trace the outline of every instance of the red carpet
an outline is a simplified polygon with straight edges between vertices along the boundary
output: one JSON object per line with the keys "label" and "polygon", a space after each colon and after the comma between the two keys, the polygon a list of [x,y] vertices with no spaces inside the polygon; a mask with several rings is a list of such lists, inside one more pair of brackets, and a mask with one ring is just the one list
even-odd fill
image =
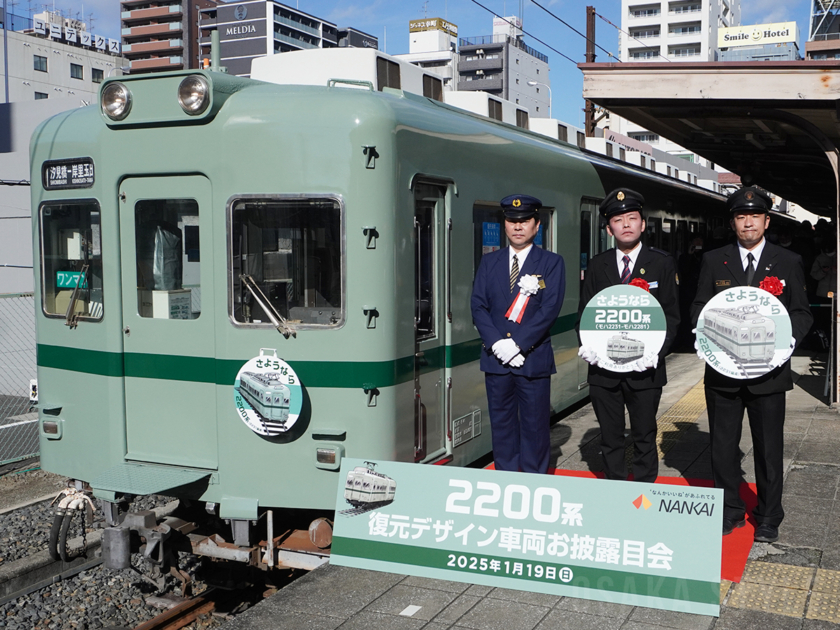
{"label": "red carpet", "polygon": [[[721,579],[736,582],[740,582],[753,542],[755,523],[751,515],[757,504],[757,497],[755,484],[741,483],[740,494],[746,505],[746,511],[748,515],[746,527],[735,529],[731,535],[723,537],[721,571]],[[713,480],[701,479],[688,479],[677,477],[658,477],[656,483],[661,484],[701,487],[713,487]],[[555,469],[549,471],[555,475],[585,478],[604,478],[603,473],[595,473],[588,471],[579,471]],[[487,468],[494,468],[492,464]]]}

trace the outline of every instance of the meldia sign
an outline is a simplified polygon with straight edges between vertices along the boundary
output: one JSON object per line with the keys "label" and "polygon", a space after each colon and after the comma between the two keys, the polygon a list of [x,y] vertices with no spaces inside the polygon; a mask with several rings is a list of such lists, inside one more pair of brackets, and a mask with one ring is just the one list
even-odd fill
{"label": "meldia sign", "polygon": [[796,42],[799,36],[797,22],[786,22],[758,25],[724,28],[718,29],[718,46],[722,48],[741,46]]}

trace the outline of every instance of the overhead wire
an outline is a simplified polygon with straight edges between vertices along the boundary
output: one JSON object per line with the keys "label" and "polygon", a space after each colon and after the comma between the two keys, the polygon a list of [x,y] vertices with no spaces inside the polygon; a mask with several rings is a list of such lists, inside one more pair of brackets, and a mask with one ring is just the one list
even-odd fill
{"label": "overhead wire", "polygon": [[587,42],[591,42],[594,46],[604,52],[610,57],[622,62],[611,51],[607,50],[592,40],[586,35],[582,33],[558,16],[551,11],[544,7],[535,0],[531,0],[532,3],[550,15],[577,34],[584,38]]}
{"label": "overhead wire", "polygon": [[578,62],[573,59],[532,34],[515,25],[505,18],[500,16],[493,11],[476,0],[469,0],[472,2],[494,16],[504,21],[509,25],[519,29],[526,35],[539,42],[564,58],[577,66]]}
{"label": "overhead wire", "polygon": [[[617,30],[625,34],[630,38],[651,49],[651,47],[646,44],[637,38],[633,37],[629,32],[625,31],[600,14],[596,12],[595,15]],[[661,57],[667,61],[671,62],[674,61],[670,59],[660,54],[662,53],[657,53],[657,56]]]}

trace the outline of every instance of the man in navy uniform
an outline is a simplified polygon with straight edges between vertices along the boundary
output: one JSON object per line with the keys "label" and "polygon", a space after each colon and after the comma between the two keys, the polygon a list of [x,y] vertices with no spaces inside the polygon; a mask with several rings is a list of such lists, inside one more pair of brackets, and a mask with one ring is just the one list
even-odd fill
{"label": "man in navy uniform", "polygon": [[[723,536],[745,525],[745,505],[739,495],[739,487],[742,480],[740,442],[744,411],[746,407],[752,436],[758,499],[754,514],[757,524],[754,539],[759,542],[775,542],[778,538],[778,528],[784,516],[782,505],[785,392],[793,388],[790,364],[786,357],[783,363],[761,377],[742,380],[726,377],[706,364],[705,391],[710,429],[712,468],[716,487],[724,489]],[[695,325],[704,306],[716,293],[737,286],[759,286],[764,278],[775,277],[783,287],[779,299],[786,308],[791,319],[793,338],[790,349],[803,340],[813,322],[806,291],[805,275],[802,259],[798,254],[768,242],[763,236],[770,221],[768,214],[773,202],[765,192],[755,187],[744,187],[728,198],[732,229],[736,232],[737,244],[731,244],[704,254],[701,266],[697,294],[692,306],[692,319]]]}
{"label": "man in navy uniform", "polygon": [[565,266],[562,257],[533,245],[540,228],[538,211],[542,206],[540,200],[528,195],[511,195],[500,201],[505,217],[505,232],[510,246],[483,256],[476,274],[471,301],[472,316],[483,343],[479,367],[485,373],[495,466],[499,470],[547,473],[549,465],[550,375],[557,371],[549,331],[559,315],[565,293]]}
{"label": "man in navy uniform", "polygon": [[588,375],[591,402],[600,426],[602,454],[606,479],[626,480],[628,476],[625,461],[625,405],[629,412],[631,437],[634,445],[632,468],[634,480],[653,483],[658,476],[658,461],[656,416],[663,387],[667,381],[664,359],[678,332],[680,317],[675,260],[666,252],[645,246],[640,242],[646,226],[642,211],[645,198],[639,193],[626,187],[610,192],[600,205],[600,211],[606,222],[607,233],[615,238],[616,247],[594,257],[588,264],[579,306],[579,318],[589,301],[601,290],[619,284],[629,284],[636,278],[646,280],[650,294],[658,300],[666,316],[666,338],[659,353],[645,356],[637,361],[632,372],[622,373],[610,371],[598,366],[598,358],[591,348],[581,347],[579,354],[590,364]]}

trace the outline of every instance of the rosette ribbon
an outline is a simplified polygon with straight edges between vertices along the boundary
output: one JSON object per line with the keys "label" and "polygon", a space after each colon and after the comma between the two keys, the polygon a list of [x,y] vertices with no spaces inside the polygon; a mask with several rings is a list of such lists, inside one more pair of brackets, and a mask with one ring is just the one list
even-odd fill
{"label": "rosette ribbon", "polygon": [[539,279],[533,275],[525,275],[520,278],[518,284],[520,291],[504,316],[509,320],[520,324],[531,295],[535,295],[539,289]]}

